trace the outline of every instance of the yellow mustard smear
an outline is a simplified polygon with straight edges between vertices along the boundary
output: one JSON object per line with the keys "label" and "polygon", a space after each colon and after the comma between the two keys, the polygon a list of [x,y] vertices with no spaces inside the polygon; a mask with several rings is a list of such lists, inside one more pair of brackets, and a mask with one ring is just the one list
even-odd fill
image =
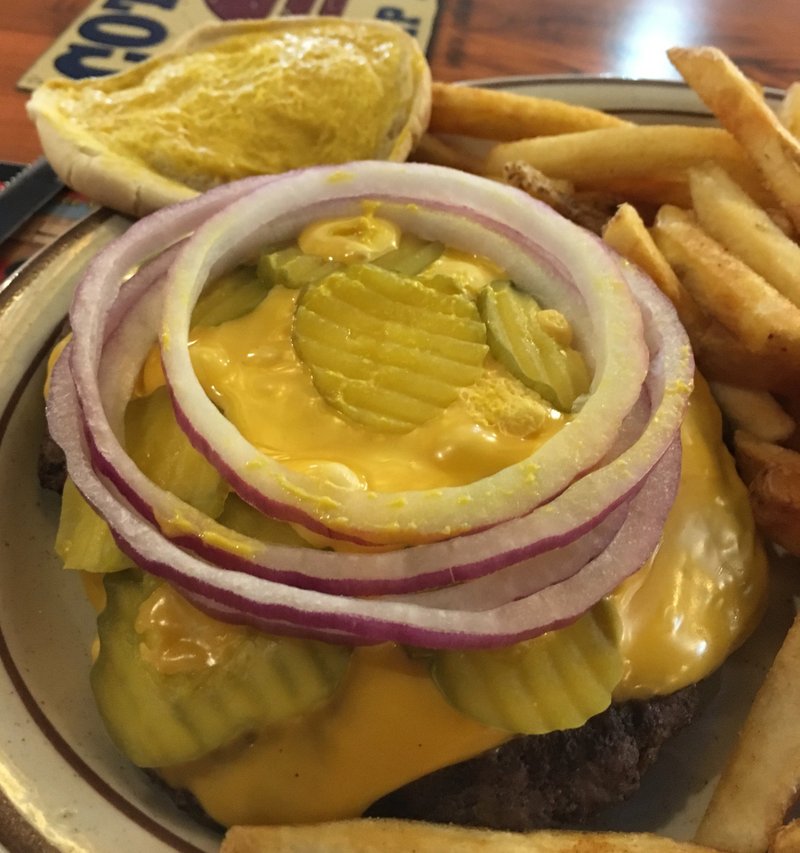
{"label": "yellow mustard smear", "polygon": [[251,744],[233,746],[216,757],[158,771],[172,787],[191,789],[211,815],[224,824],[314,822],[360,815],[377,797],[434,770],[482,752],[509,739],[509,733],[491,729],[462,715],[445,702],[429,675],[426,665],[410,659],[401,648],[389,644],[355,649],[346,683],[334,702],[319,711],[265,731]]}
{"label": "yellow mustard smear", "polygon": [[94,80],[91,86],[78,86],[66,80],[48,84],[58,92],[60,109],[74,129],[82,127],[111,150],[145,164],[161,174],[201,191],[221,183],[254,174],[274,174],[305,166],[389,157],[398,132],[408,114],[421,69],[408,66],[408,52],[391,30],[332,20],[312,26],[289,26],[266,34],[237,34],[207,48],[152,60],[123,74]]}

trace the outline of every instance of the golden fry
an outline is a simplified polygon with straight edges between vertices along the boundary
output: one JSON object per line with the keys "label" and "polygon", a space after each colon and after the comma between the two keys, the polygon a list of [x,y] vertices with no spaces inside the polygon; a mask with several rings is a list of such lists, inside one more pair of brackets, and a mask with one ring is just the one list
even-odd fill
{"label": "golden fry", "polygon": [[[738,467],[743,479],[748,486],[751,504],[756,521],[763,532],[771,539],[791,553],[800,555],[800,456],[798,452],[760,439],[742,430],[734,435],[735,453]],[[798,765],[798,784],[800,784],[800,765]]]}
{"label": "golden fry", "polygon": [[763,390],[784,391],[800,387],[800,363],[788,361],[779,350],[756,354],[747,350],[735,336],[715,319],[704,312],[680,281],[653,239],[635,208],[628,204],[623,204],[607,224],[603,235],[606,242],[622,255],[645,271],[674,304],[691,340],[698,364],[707,378]]}
{"label": "golden fry", "polygon": [[608,221],[603,231],[603,240],[621,255],[647,273],[674,305],[683,324],[692,339],[699,339],[709,322],[708,318],[691,295],[682,284],[664,256],[655,243],[639,213],[632,205],[626,203],[620,205],[614,216]]}
{"label": "golden fry", "polygon": [[536,136],[568,133],[604,127],[623,126],[629,123],[601,111],[554,100],[533,97],[491,89],[444,83],[434,83],[432,89],[432,110],[429,130],[434,133],[455,134],[489,140],[506,141]]}
{"label": "golden fry", "polygon": [[[782,467],[777,467],[754,479],[749,486],[750,501],[756,522],[761,531],[771,540],[795,556],[800,556],[800,528],[797,523],[800,518],[800,486],[798,482],[800,471]],[[786,449],[786,454],[797,453]]]}
{"label": "golden fry", "polygon": [[769,849],[769,853],[797,853],[800,849],[800,820],[795,820],[785,826],[780,828],[773,838]]}
{"label": "golden fry", "polygon": [[690,213],[666,205],[659,211],[653,231],[655,241],[683,283],[706,312],[713,316],[738,338],[747,349],[755,353],[774,353],[795,363],[800,362],[800,309],[776,291],[761,277],[704,232]]}
{"label": "golden fry", "polygon": [[668,51],[669,58],[691,88],[695,91],[721,123],[748,153],[761,174],[764,181],[789,216],[796,228],[800,229],[800,142],[784,127],[758,91],[729,58],[719,49],[711,47],[673,48]]}
{"label": "golden fry", "polygon": [[737,431],[734,435],[734,445],[738,455],[740,472],[743,480],[747,483],[751,481],[760,474],[768,470],[783,467],[790,473],[800,477],[800,454],[775,443],[767,441],[745,431]]}
{"label": "golden fry", "polygon": [[797,426],[794,433],[785,440],[781,442],[784,446],[800,452],[800,381],[793,386],[792,392],[780,395],[780,403],[784,409],[795,422]]}
{"label": "golden fry", "polygon": [[[717,161],[744,186],[758,195],[758,177],[741,147],[724,129],[670,125],[652,125],[609,128],[497,144],[489,153],[486,166],[488,175],[500,175],[506,162],[519,160],[525,161],[552,178],[569,180],[579,190],[601,190],[634,199],[643,199],[659,204],[672,199],[688,198],[688,170],[709,160]],[[676,188],[682,189],[681,195],[676,195]]]}
{"label": "golden fry", "polygon": [[542,831],[515,833],[388,819],[356,819],[310,826],[232,827],[225,836],[220,853],[297,853],[301,851],[324,851],[328,853],[373,853],[378,850],[388,853],[439,853],[446,850],[456,850],[465,853],[488,851],[492,853],[717,853],[711,849],[687,842],[680,842],[651,834]]}
{"label": "golden fry", "polygon": [[755,202],[716,164],[705,164],[702,168],[690,170],[690,187],[694,210],[700,224],[706,232],[765,279],[796,306],[800,307],[800,247],[779,228],[764,209]]}
{"label": "golden fry", "polygon": [[785,93],[778,112],[778,116],[781,122],[793,136],[800,137],[800,81],[790,84]]}
{"label": "golden fry", "polygon": [[707,327],[694,334],[689,330],[696,360],[704,375],[710,380],[717,380],[750,388],[781,392],[790,392],[800,387],[800,362],[788,360],[779,349],[757,353],[749,352],[730,331],[712,317]]}
{"label": "golden fry", "polygon": [[755,354],[746,350],[740,341],[714,318],[705,313],[681,282],[654,241],[637,211],[631,205],[623,204],[607,224],[603,235],[606,242],[622,255],[645,271],[673,303],[690,337],[698,364],[707,378],[762,390],[785,390],[797,388],[800,383],[800,363],[789,362],[779,351]]}
{"label": "golden fry", "polygon": [[785,813],[791,805],[800,783],[800,715],[796,712],[800,704],[800,617],[790,629],[779,652],[757,695],[696,835],[696,841],[733,853],[765,853],[771,837],[782,824]]}
{"label": "golden fry", "polygon": [[783,408],[773,395],[768,392],[717,381],[710,383],[712,391],[722,412],[735,429],[745,430],[760,439],[770,442],[782,442],[792,435],[796,427],[795,421]]}

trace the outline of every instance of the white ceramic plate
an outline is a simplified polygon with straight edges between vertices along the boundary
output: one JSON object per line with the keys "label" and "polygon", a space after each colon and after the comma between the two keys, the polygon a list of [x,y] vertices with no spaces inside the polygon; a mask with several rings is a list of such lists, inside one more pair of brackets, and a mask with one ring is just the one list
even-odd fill
{"label": "white ceramic plate", "polygon": [[[127,226],[126,220],[100,212],[13,276],[0,293],[0,636],[0,841],[11,850],[112,851],[213,851],[219,846],[219,836],[198,826],[172,806],[167,797],[118,755],[107,739],[94,707],[88,684],[89,649],[93,632],[91,612],[74,577],[62,571],[51,551],[57,516],[57,499],[39,490],[36,477],[37,452],[43,426],[42,383],[46,355],[66,310],[75,281],[91,255]],[[709,683],[706,708],[698,722],[672,742],[634,800],[604,817],[604,827],[661,831],[679,838],[690,837],[707,800],[712,781],[750,698],[793,612],[791,576],[776,559],[778,577],[771,614],[764,629]],[[578,78],[514,78],[487,82],[490,86],[590,105],[643,122],[706,122],[710,119],[693,94],[677,83]]]}

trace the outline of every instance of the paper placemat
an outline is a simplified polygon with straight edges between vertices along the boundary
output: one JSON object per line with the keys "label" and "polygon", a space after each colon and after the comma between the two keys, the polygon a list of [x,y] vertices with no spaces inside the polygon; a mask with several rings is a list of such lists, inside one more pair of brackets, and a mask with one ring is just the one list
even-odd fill
{"label": "paper placemat", "polygon": [[30,91],[47,79],[60,76],[72,79],[103,75],[124,70],[148,58],[186,31],[202,23],[240,18],[261,19],[290,15],[316,14],[352,18],[371,18],[396,22],[417,39],[425,51],[430,41],[438,9],[438,0],[399,0],[389,3],[378,0],[96,0],[71,25],[18,81],[18,87]]}

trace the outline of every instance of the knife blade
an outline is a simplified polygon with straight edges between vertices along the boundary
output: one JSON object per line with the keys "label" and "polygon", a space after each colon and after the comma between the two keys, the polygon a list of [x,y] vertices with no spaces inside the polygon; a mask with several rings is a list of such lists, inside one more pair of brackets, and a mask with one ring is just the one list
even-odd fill
{"label": "knife blade", "polygon": [[40,157],[13,177],[0,192],[0,245],[13,234],[47,203],[66,187],[55,173],[45,157]]}

